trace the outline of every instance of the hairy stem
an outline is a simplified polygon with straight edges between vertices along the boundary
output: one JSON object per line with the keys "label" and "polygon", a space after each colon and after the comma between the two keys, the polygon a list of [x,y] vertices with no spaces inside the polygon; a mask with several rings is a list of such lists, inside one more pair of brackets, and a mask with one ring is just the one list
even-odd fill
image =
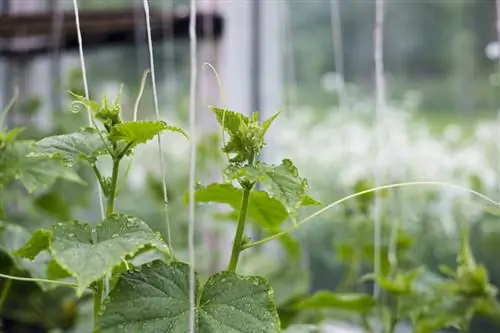
{"label": "hairy stem", "polygon": [[106,216],[108,217],[114,213],[116,195],[119,172],[120,160],[118,159],[114,159],[113,162],[111,180],[108,194],[106,212]]}
{"label": "hairy stem", "polygon": [[98,316],[101,309],[102,300],[103,296],[104,288],[104,279],[103,279],[96,281],[96,285],[97,289],[94,295],[93,301],[94,303],[94,326],[97,321]]}
{"label": "hairy stem", "polygon": [[[111,179],[109,187],[110,188],[106,188],[102,179],[99,175],[98,169],[94,170],[98,176],[99,182],[104,191],[107,195],[106,216],[107,218],[114,213],[115,205],[115,201],[116,197],[120,162],[120,158],[113,158],[113,162]],[[99,313],[101,308],[104,292],[105,286],[107,281],[107,277],[104,278],[96,282],[97,289],[94,295],[94,322],[96,322]]]}
{"label": "hairy stem", "polygon": [[102,191],[103,192],[106,197],[107,195],[107,189],[103,178],[97,166],[98,165],[93,164],[91,167],[97,179]]}
{"label": "hairy stem", "polygon": [[238,262],[239,256],[243,248],[241,243],[244,232],[245,224],[247,216],[250,194],[253,187],[249,186],[244,190],[238,222],[233,244],[230,261],[228,267],[228,271],[235,272]]}

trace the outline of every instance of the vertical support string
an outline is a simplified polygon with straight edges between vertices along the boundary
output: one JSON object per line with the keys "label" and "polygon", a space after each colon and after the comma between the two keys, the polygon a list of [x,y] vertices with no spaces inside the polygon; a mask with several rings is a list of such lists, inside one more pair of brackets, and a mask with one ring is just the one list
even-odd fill
{"label": "vertical support string", "polygon": [[297,85],[295,64],[294,47],[292,30],[291,25],[292,18],[290,7],[289,0],[284,0],[282,8],[283,39],[284,41],[283,56],[285,63],[285,87],[284,91],[285,99],[285,110],[289,110],[293,103],[293,97],[297,90]]}
{"label": "vertical support string", "polygon": [[343,50],[342,33],[342,29],[339,0],[330,0],[330,7],[332,40],[334,55],[335,70],[341,80],[341,85],[338,90],[339,107],[343,105],[344,97],[344,69]]}
{"label": "vertical support string", "polygon": [[[85,97],[90,100],[85,62],[83,50],[83,45],[81,29],[79,15],[78,5],[77,0],[73,0],[73,3],[75,19],[79,49],[80,66],[81,66]],[[101,215],[101,218],[104,220],[106,216],[105,213],[103,193],[99,182],[97,181],[97,185],[98,197]],[[107,273],[103,280],[104,289],[103,291],[101,301],[102,302],[107,295],[109,291],[109,283],[110,277]],[[93,117],[90,108],[87,108],[88,118],[89,125],[92,126],[94,122],[93,121]]]}
{"label": "vertical support string", "polygon": [[[82,72],[82,77],[85,95],[86,99],[90,99],[85,62],[83,50],[83,45],[81,27],[80,23],[78,5],[77,0],[73,0],[74,13],[75,17],[75,22],[76,26],[79,51],[80,64]],[[103,220],[105,216],[104,202],[102,190],[98,182],[97,183],[98,193],[101,216]],[[88,120],[90,127],[93,124],[91,111],[88,109]]]}
{"label": "vertical support string", "polygon": [[[148,0],[144,0],[143,5],[145,13],[147,32],[147,37],[149,56],[150,67],[152,87],[154,103],[154,108],[157,120],[161,120],[159,110],[158,96],[157,91],[154,60],[151,31],[150,12]],[[166,172],[162,154],[163,150],[160,133],[157,136],[159,164],[161,173],[164,204],[164,215],[167,232],[167,243],[173,255],[173,250],[170,225],[168,203],[168,198],[166,176]]]}
{"label": "vertical support string", "polygon": [[189,183],[189,209],[188,242],[189,262],[190,260],[189,283],[189,333],[195,333],[195,273],[194,269],[195,263],[195,249],[194,245],[195,223],[195,189],[196,159],[196,97],[197,93],[196,89],[197,83],[197,47],[196,24],[196,0],[190,0],[190,18],[189,29],[190,51],[190,84],[189,107],[189,118],[190,148]]}
{"label": "vertical support string", "polygon": [[[383,55],[383,37],[384,15],[384,0],[376,0],[375,7],[374,49],[375,73],[376,105],[376,131],[378,152],[376,160],[375,181],[375,187],[381,186],[380,167],[381,150],[383,146],[383,141],[382,121],[386,105],[386,98],[384,72]],[[373,212],[375,229],[374,234],[375,256],[374,261],[374,271],[376,275],[380,274],[381,266],[381,240],[382,236],[381,213],[381,208],[382,204],[379,191],[375,195],[374,208]],[[375,283],[373,293],[375,298],[379,297],[380,291],[379,286]]]}

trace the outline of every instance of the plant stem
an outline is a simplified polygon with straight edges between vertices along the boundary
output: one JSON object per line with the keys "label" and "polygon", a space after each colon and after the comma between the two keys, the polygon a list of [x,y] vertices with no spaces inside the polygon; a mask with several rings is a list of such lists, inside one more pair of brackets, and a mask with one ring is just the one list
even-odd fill
{"label": "plant stem", "polygon": [[106,197],[108,195],[107,193],[107,189],[103,178],[98,168],[94,163],[92,166],[91,166],[94,173],[95,174],[102,191]]}
{"label": "plant stem", "polygon": [[243,248],[241,243],[244,232],[244,229],[248,210],[249,198],[252,188],[250,185],[244,191],[242,199],[241,204],[240,212],[236,231],[233,244],[230,261],[228,267],[228,271],[235,272],[238,262],[239,256]]}
{"label": "plant stem", "polygon": [[373,328],[371,326],[368,316],[365,314],[364,313],[361,317],[362,326],[367,333],[374,333]]}
{"label": "plant stem", "polygon": [[[113,158],[113,162],[111,180],[109,187],[107,190],[107,196],[106,217],[108,217],[114,213],[117,188],[118,178],[119,174],[120,158]],[[96,282],[97,289],[94,295],[94,324],[97,320],[97,318],[101,308],[104,290],[104,286],[107,278],[105,276],[104,278]],[[105,189],[102,190],[106,191]]]}
{"label": "plant stem", "polygon": [[120,160],[118,159],[114,159],[113,162],[111,181],[108,194],[106,212],[106,216],[108,217],[112,214],[114,213],[116,195],[119,170]]}
{"label": "plant stem", "polygon": [[93,301],[94,303],[94,326],[95,326],[101,307],[104,289],[104,280],[102,279],[97,281],[96,282],[97,289],[94,295]]}
{"label": "plant stem", "polygon": [[[6,299],[11,287],[12,283],[12,279],[6,279],[0,295],[0,310],[2,309]],[[11,267],[9,271],[9,275],[12,274],[13,268]]]}

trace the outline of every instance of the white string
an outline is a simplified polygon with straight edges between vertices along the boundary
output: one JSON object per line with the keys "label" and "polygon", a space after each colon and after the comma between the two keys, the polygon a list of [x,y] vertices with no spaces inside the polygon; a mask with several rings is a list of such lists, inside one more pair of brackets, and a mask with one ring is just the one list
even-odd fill
{"label": "white string", "polygon": [[188,247],[190,267],[189,278],[189,299],[190,303],[189,312],[189,333],[195,333],[195,289],[196,285],[194,268],[195,264],[195,251],[194,244],[195,222],[195,195],[196,153],[196,106],[197,66],[196,19],[196,0],[190,0],[190,20],[189,29],[190,51],[190,82],[189,129],[191,142],[190,143],[189,189],[189,210],[188,241]]}
{"label": "white string", "polygon": [[285,96],[286,110],[289,110],[292,104],[294,95],[297,90],[297,85],[295,64],[294,49],[292,32],[291,25],[291,13],[289,2],[289,0],[284,0],[282,8],[282,20],[283,28],[282,28],[285,47],[284,48],[283,56],[285,63],[285,74],[287,79],[288,79],[285,83],[285,91],[284,89]]}
{"label": "white string", "polygon": [[330,0],[330,9],[332,37],[332,42],[334,54],[335,70],[337,74],[340,78],[340,86],[338,90],[339,106],[343,106],[344,98],[344,66],[343,53],[342,30],[342,25],[340,13],[340,7],[339,0]]}
{"label": "white string", "polygon": [[[384,112],[386,104],[383,57],[383,35],[384,13],[384,0],[376,0],[374,38],[374,51],[376,90],[376,123],[378,152],[376,161],[375,186],[377,187],[381,185],[380,172],[379,168],[381,155],[381,150],[383,146],[383,132],[381,127]],[[374,244],[375,248],[374,265],[374,271],[375,275],[380,274],[381,266],[381,240],[382,236],[381,213],[381,208],[382,204],[379,192],[375,193],[374,210],[373,210],[375,230],[374,231]],[[373,296],[378,299],[380,292],[379,287],[375,282]]]}
{"label": "white string", "polygon": [[[82,76],[84,88],[85,96],[88,99],[90,99],[89,95],[89,91],[85,63],[83,49],[83,45],[81,29],[79,17],[79,13],[77,0],[73,0],[73,3],[75,19],[79,49],[80,64],[82,72]],[[102,190],[98,181],[96,181],[97,183],[98,196],[101,215],[101,217],[104,221],[105,217],[105,212],[103,195]],[[109,273],[103,279],[104,285],[101,302],[108,293],[109,289]],[[90,109],[88,109],[88,121],[90,126],[93,126],[92,115]]]}
{"label": "white string", "polygon": [[[156,83],[153,49],[151,33],[150,13],[148,0],[143,0],[147,29],[147,36],[149,55],[150,66],[152,86],[153,95],[155,112],[157,120],[161,120],[160,119],[157,90]],[[168,198],[166,180],[166,175],[165,168],[162,154],[163,150],[162,146],[161,137],[158,133],[157,137],[159,161],[161,172],[162,184],[163,190],[164,208],[165,220],[167,231],[167,242],[170,249],[173,254],[173,249],[171,237],[171,233],[169,217],[168,202]]]}
{"label": "white string", "polygon": [[[80,22],[79,17],[79,13],[77,0],[73,0],[74,11],[78,42],[79,46],[79,52],[80,62],[82,73],[83,85],[84,87],[85,97],[90,100],[85,62],[84,58],[82,36]],[[104,220],[105,216],[104,204],[103,193],[98,182],[98,192],[100,209],[101,213],[101,216]],[[92,127],[92,115],[89,109],[88,116],[88,122]]]}

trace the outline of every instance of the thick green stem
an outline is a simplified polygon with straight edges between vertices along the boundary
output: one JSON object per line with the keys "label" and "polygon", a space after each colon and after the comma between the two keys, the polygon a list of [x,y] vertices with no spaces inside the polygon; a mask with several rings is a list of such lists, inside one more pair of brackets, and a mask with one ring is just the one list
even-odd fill
{"label": "thick green stem", "polygon": [[119,169],[120,161],[121,160],[117,159],[113,161],[111,180],[107,199],[106,216],[109,216],[114,213],[116,195],[117,189],[117,185],[119,173]]}
{"label": "thick green stem", "polygon": [[[106,218],[114,213],[118,179],[119,174],[120,158],[114,158],[113,161],[111,180],[108,189],[103,188],[103,189],[107,195]],[[96,282],[97,289],[94,295],[94,324],[97,320],[97,318],[101,308],[104,290],[104,286],[107,278],[105,276],[104,278]]]}
{"label": "thick green stem", "polygon": [[398,323],[397,320],[393,320],[390,324],[390,325],[388,329],[388,333],[395,333],[396,328]]}
{"label": "thick green stem", "polygon": [[248,186],[244,191],[240,210],[238,222],[233,244],[230,261],[228,267],[228,271],[235,272],[238,262],[239,256],[243,248],[241,243],[243,238],[248,209],[250,193],[251,193],[252,187]]}
{"label": "thick green stem", "polygon": [[102,279],[97,281],[96,280],[96,285],[97,289],[94,295],[93,301],[94,303],[94,327],[96,323],[99,313],[101,309],[101,305],[103,296],[104,288],[104,280]]}

